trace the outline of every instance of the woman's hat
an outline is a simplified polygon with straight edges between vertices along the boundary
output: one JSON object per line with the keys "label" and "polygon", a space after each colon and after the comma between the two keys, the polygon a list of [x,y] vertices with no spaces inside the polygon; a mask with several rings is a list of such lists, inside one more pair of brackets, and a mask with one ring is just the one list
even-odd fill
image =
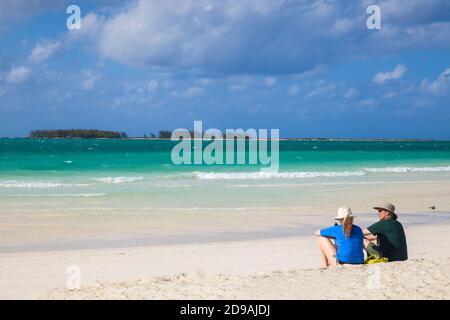
{"label": "woman's hat", "polygon": [[338,213],[336,217],[334,217],[335,220],[346,219],[344,218],[350,217],[354,217],[353,215],[350,207],[342,207],[338,209]]}

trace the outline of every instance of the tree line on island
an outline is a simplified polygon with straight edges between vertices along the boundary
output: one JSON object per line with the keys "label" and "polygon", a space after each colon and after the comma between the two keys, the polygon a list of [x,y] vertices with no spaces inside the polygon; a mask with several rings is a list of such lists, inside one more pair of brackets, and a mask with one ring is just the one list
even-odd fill
{"label": "tree line on island", "polygon": [[[84,139],[125,139],[129,137],[126,132],[109,131],[105,130],[85,129],[57,129],[55,130],[34,130],[29,133],[29,137],[32,138],[48,139],[57,138],[69,139],[73,138]],[[170,131],[159,131],[158,135],[151,133],[148,135],[144,133],[143,138],[164,139],[170,139],[172,132]]]}
{"label": "tree line on island", "polygon": [[100,130],[87,129],[58,129],[56,130],[35,130],[30,132],[29,137],[32,138],[80,138],[84,139],[101,138],[108,138],[119,139],[128,137],[125,132],[120,132]]}
{"label": "tree line on island", "polygon": [[[58,129],[56,130],[34,130],[29,133],[29,138],[48,139],[127,139],[128,137],[127,132],[121,132],[100,130],[88,129]],[[154,133],[144,134],[142,138],[147,139],[170,139],[172,135],[172,131],[161,130],[156,136]],[[190,131],[191,138],[201,137],[206,138],[211,138],[213,137],[203,132]],[[247,139],[252,137],[244,135],[238,134],[232,137],[234,138],[241,139]]]}

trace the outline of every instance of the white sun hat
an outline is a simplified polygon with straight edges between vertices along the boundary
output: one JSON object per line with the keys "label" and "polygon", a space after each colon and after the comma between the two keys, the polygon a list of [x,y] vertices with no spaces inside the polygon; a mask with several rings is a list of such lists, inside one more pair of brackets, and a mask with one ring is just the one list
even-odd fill
{"label": "white sun hat", "polygon": [[338,209],[338,213],[336,217],[334,217],[335,220],[346,219],[344,218],[350,217],[354,217],[353,215],[350,207],[342,207]]}

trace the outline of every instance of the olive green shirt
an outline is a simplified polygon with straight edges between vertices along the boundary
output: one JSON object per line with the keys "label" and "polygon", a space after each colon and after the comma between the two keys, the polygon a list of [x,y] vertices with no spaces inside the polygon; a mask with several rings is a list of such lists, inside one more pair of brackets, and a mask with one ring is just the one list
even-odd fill
{"label": "olive green shirt", "polygon": [[372,234],[377,236],[378,246],[380,249],[383,257],[387,257],[391,261],[403,261],[408,259],[407,250],[407,245],[405,233],[402,224],[393,218],[390,218],[386,220],[381,220],[375,223],[367,228]]}

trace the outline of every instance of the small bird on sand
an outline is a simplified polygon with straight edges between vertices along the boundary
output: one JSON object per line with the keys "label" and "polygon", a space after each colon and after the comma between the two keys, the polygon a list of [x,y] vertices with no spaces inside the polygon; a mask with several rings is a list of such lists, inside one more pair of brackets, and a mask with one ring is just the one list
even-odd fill
{"label": "small bird on sand", "polygon": [[435,210],[436,208],[436,206],[433,206],[429,207],[430,209]]}

